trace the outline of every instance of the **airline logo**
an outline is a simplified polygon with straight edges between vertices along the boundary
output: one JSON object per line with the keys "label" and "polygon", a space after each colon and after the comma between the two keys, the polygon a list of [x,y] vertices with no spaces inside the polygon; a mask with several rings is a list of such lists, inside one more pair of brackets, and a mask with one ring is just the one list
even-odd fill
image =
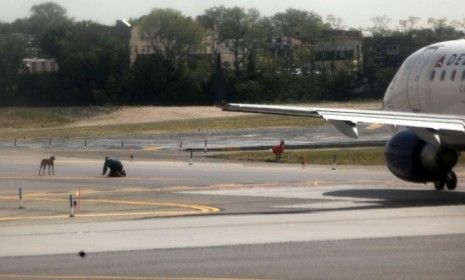
{"label": "airline logo", "polygon": [[[449,66],[453,65],[458,66],[460,65],[465,66],[465,53],[461,54],[455,54],[451,55],[449,59],[448,58],[447,63],[446,65]],[[446,60],[446,55],[445,55],[438,59],[438,60],[435,65],[435,68],[441,68],[443,67]]]}
{"label": "airline logo", "polygon": [[445,55],[443,56],[436,62],[435,67],[436,68],[442,68],[444,63],[445,57]]}

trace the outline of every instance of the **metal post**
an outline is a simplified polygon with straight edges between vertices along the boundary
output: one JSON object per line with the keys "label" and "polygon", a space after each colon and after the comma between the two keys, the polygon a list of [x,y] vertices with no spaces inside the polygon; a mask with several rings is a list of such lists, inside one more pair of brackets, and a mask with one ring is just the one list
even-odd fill
{"label": "metal post", "polygon": [[334,153],[333,158],[333,165],[332,170],[336,170],[336,156]]}
{"label": "metal post", "polygon": [[81,191],[81,187],[79,187],[78,190],[77,198],[78,198],[77,208],[77,212],[81,211],[80,210],[80,205]]}
{"label": "metal post", "polygon": [[76,211],[77,207],[77,200],[74,200],[73,203],[73,209],[72,207],[73,211],[72,210],[73,216]]}
{"label": "metal post", "polygon": [[74,213],[75,211],[74,207],[74,203],[72,194],[69,195],[70,210],[71,212],[69,216],[71,218],[75,217],[75,213]]}
{"label": "metal post", "polygon": [[207,152],[207,148],[208,140],[209,139],[205,138],[204,143],[204,152]]}
{"label": "metal post", "polygon": [[193,163],[193,150],[194,149],[190,148],[190,160],[189,165],[192,165]]}
{"label": "metal post", "polygon": [[22,188],[19,188],[19,209],[24,209],[23,204],[23,199]]}
{"label": "metal post", "polygon": [[16,148],[17,144],[17,139],[15,137],[14,141],[14,145]]}
{"label": "metal post", "polygon": [[121,149],[125,148],[124,147],[124,139],[122,139],[121,144]]}

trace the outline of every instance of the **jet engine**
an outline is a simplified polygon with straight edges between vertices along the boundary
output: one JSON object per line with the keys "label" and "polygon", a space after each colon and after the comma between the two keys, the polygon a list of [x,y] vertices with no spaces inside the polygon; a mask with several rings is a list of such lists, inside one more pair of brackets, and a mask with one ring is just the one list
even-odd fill
{"label": "jet engine", "polygon": [[388,168],[394,175],[403,180],[413,182],[435,182],[436,189],[443,189],[445,183],[449,189],[455,188],[453,180],[455,179],[455,186],[457,181],[455,174],[451,171],[457,162],[458,156],[456,151],[437,145],[430,144],[419,138],[416,134],[409,130],[405,130],[392,137],[385,147],[385,157]]}

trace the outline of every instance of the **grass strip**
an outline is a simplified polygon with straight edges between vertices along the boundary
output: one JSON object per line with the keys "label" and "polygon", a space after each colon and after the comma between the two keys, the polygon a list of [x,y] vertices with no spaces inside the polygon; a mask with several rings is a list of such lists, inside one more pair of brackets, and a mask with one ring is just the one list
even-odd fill
{"label": "grass strip", "polygon": [[316,126],[324,124],[324,120],[305,117],[301,117],[260,115],[254,116],[228,117],[200,119],[180,120],[157,122],[99,126],[67,127],[39,128],[40,129],[24,129],[18,130],[6,129],[0,130],[0,139],[4,140],[19,139],[24,137],[29,139],[66,138],[89,137],[114,136],[120,136],[140,134],[159,133],[189,132],[202,131],[216,131],[263,128],[270,127],[301,127]]}
{"label": "grass strip", "polygon": [[235,152],[212,155],[212,158],[232,160],[250,161],[273,162],[297,164],[302,164],[305,158],[308,165],[309,164],[316,164],[327,165],[332,164],[335,155],[337,164],[348,165],[385,165],[384,154],[384,148],[364,148],[362,149],[329,149],[307,150],[288,150],[283,153],[280,160],[276,161],[274,154],[270,151],[257,151]]}
{"label": "grass strip", "polygon": [[[305,158],[308,165],[314,164],[323,165],[333,165],[334,156],[336,156],[336,163],[339,165],[362,165],[367,166],[386,165],[384,154],[384,148],[380,147],[374,147],[372,148],[356,148],[334,149],[323,149],[301,150],[288,150],[283,153],[280,160],[275,161],[275,155],[270,151],[255,151],[233,152],[212,155],[208,157],[219,159],[243,161],[272,162],[294,164],[302,164]],[[465,165],[465,157],[459,157],[458,161],[458,165]]]}

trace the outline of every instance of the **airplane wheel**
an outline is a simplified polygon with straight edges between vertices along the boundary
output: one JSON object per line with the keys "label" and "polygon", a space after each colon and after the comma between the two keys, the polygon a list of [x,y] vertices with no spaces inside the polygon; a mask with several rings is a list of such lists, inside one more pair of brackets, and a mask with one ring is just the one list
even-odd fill
{"label": "airplane wheel", "polygon": [[445,179],[445,183],[447,187],[447,189],[452,190],[456,189],[457,185],[457,177],[455,173],[455,172],[452,171],[448,173]]}
{"label": "airplane wheel", "polygon": [[444,180],[440,179],[441,180],[434,181],[434,186],[436,190],[440,191],[444,189],[445,185],[445,184]]}

